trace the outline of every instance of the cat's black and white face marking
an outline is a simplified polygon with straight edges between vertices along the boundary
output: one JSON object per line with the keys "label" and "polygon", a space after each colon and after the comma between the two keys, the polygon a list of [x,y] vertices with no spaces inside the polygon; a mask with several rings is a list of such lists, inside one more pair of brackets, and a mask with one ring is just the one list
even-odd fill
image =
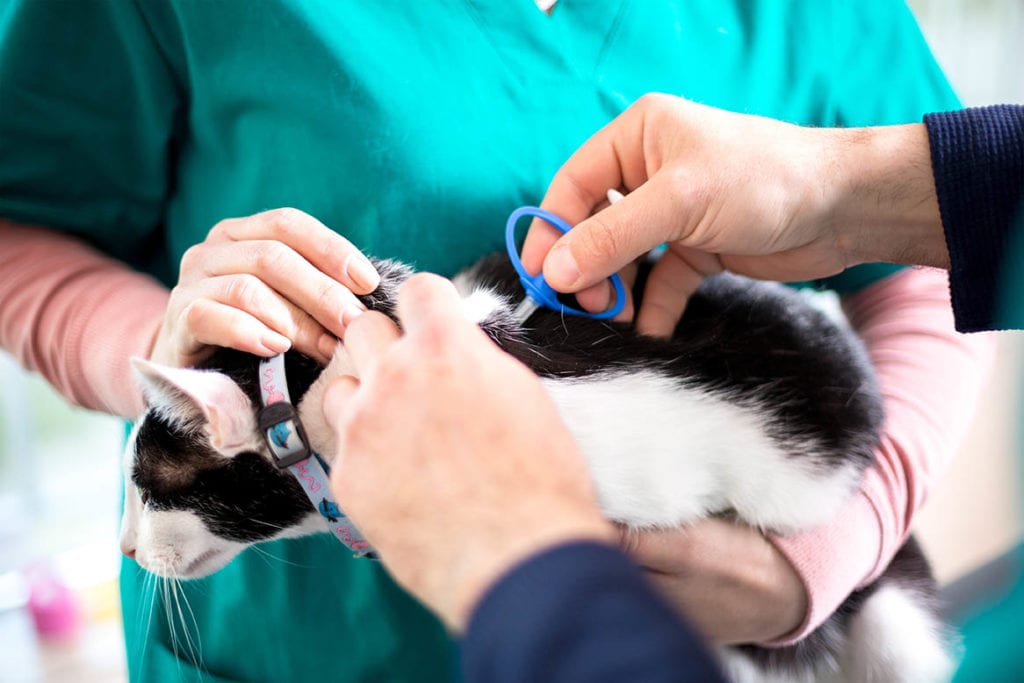
{"label": "cat's black and white face marking", "polygon": [[311,516],[309,504],[293,477],[272,464],[256,429],[254,404],[236,382],[220,372],[163,368],[150,363],[136,362],[136,369],[145,386],[149,407],[129,441],[125,462],[126,497],[121,538],[122,550],[155,574],[180,578],[196,578],[217,571],[251,543],[300,534]]}

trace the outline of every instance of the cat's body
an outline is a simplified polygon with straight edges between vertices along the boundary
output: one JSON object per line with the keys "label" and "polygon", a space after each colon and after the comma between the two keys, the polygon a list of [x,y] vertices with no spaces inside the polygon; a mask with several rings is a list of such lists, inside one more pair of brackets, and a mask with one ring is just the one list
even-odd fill
{"label": "cat's body", "polygon": [[[853,334],[785,287],[730,277],[712,278],[696,293],[671,341],[640,337],[626,326],[539,310],[522,326],[511,315],[522,294],[511,266],[502,258],[489,258],[455,278],[468,312],[501,346],[539,374],[588,460],[604,512],[612,519],[639,528],[678,526],[715,514],[731,514],[759,528],[788,534],[828,521],[853,492],[872,457],[882,417],[880,399],[866,355]],[[151,408],[140,422],[126,456],[127,486],[144,494],[127,496],[122,544],[150,570],[189,579],[216,571],[250,543],[327,530],[292,475],[275,467],[254,425],[259,398],[256,357],[220,350],[204,365],[206,372],[140,366]],[[918,548],[911,540],[877,582],[853,594],[824,625],[796,645],[774,649],[746,646],[720,649],[723,665],[735,681],[837,680],[942,681],[950,670],[943,630],[933,611],[934,582]],[[315,449],[328,456],[333,450],[318,405],[327,378],[345,370],[346,357],[340,352],[326,371],[296,353],[288,356],[288,385]],[[383,285],[363,302],[390,315],[397,286],[410,272],[397,264],[379,262]]]}

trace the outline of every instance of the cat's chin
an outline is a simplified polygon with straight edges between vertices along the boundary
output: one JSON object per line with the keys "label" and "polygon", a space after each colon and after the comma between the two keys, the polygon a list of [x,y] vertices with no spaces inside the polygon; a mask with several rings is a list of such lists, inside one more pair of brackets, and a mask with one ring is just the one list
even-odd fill
{"label": "cat's chin", "polygon": [[224,567],[236,556],[237,552],[230,549],[218,549],[214,548],[205,552],[190,562],[177,578],[188,580],[202,578],[218,571]]}
{"label": "cat's chin", "polygon": [[141,566],[149,572],[161,577],[182,580],[190,580],[203,578],[217,572],[231,562],[238,554],[238,550],[233,548],[211,548],[201,553],[189,561],[166,561],[140,562]]}

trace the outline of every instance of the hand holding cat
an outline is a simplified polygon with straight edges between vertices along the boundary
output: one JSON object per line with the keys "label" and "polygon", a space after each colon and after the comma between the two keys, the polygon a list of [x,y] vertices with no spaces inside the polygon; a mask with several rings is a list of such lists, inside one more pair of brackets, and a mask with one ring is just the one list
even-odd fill
{"label": "hand holding cat", "polygon": [[[826,277],[863,261],[890,261],[944,266],[948,262],[931,170],[927,134],[922,124],[844,130],[801,127],[761,117],[731,113],[665,95],[647,95],[586,142],[557,172],[541,205],[577,227],[563,237],[538,220],[530,229],[523,251],[523,263],[530,272],[544,271],[547,281],[559,291],[584,293],[580,303],[593,311],[607,307],[609,293],[603,279],[664,242],[668,248],[651,273],[636,320],[638,329],[649,334],[670,335],[701,278],[726,270],[763,279],[794,281]],[[608,187],[629,191],[623,200],[609,207],[603,200]]]}
{"label": "hand holding cat", "polygon": [[670,604],[675,605],[705,637],[716,643],[724,644],[769,642],[783,637],[798,629],[806,614],[808,597],[800,578],[783,554],[760,532],[744,524],[720,518],[707,518],[687,527],[639,532],[623,529],[621,545],[644,570]]}
{"label": "hand holding cat", "polygon": [[583,458],[537,377],[491,342],[477,326],[464,318],[459,297],[450,283],[434,276],[414,275],[399,293],[398,313],[404,334],[386,317],[371,311],[351,323],[343,341],[360,378],[342,377],[331,385],[324,398],[325,418],[337,433],[332,488],[346,511],[376,549],[396,580],[439,614],[452,629],[461,630],[483,592],[511,566],[546,547],[572,539],[615,540],[615,531],[599,512]]}
{"label": "hand holding cat", "polygon": [[277,209],[247,217],[221,221],[210,232],[205,241],[190,248],[182,257],[178,284],[173,290],[150,357],[157,362],[178,367],[192,366],[210,354],[213,345],[226,346],[266,357],[292,347],[325,363],[330,357],[337,336],[342,335],[348,322],[365,309],[354,295],[369,293],[378,285],[379,277],[371,264],[351,243],[309,215],[295,209]]}

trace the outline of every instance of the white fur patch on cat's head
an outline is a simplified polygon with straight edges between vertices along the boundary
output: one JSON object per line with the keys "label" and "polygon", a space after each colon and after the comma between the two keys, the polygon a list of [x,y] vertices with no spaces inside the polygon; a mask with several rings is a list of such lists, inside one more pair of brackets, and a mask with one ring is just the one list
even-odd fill
{"label": "white fur patch on cat's head", "polygon": [[131,361],[148,406],[168,422],[188,431],[205,430],[211,446],[224,455],[232,455],[244,450],[259,450],[261,446],[252,402],[235,382],[220,372],[170,367],[133,357]]}

